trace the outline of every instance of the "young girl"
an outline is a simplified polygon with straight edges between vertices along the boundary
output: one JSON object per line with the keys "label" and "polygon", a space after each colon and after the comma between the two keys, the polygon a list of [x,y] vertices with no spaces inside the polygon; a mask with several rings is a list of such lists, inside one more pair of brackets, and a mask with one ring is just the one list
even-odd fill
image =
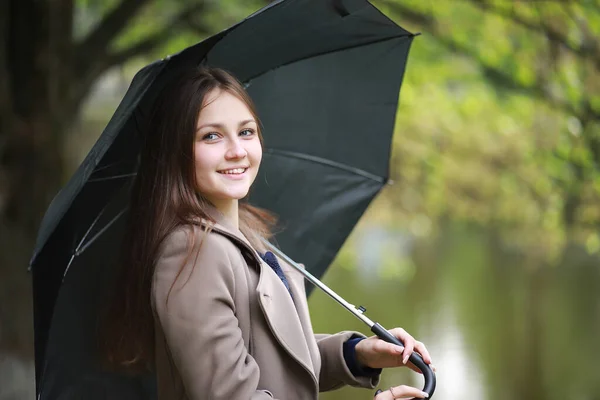
{"label": "young girl", "polygon": [[[143,142],[139,168],[133,188],[125,246],[125,257],[115,303],[119,305],[110,316],[120,328],[110,345],[111,362],[130,367],[145,366],[155,370],[159,400],[192,399],[274,399],[299,400],[316,399],[319,393],[346,385],[373,388],[378,384],[381,368],[405,365],[414,348],[430,364],[430,357],[425,347],[400,328],[390,331],[405,343],[404,349],[373,337],[367,338],[356,332],[343,332],[333,335],[313,334],[308,311],[302,275],[268,251],[260,238],[270,238],[269,227],[275,222],[269,213],[239,201],[247,195],[260,167],[263,145],[258,118],[251,100],[239,82],[229,74],[219,69],[195,68],[185,72],[158,96]],[[401,386],[376,394],[376,400],[426,396],[416,388]]]}

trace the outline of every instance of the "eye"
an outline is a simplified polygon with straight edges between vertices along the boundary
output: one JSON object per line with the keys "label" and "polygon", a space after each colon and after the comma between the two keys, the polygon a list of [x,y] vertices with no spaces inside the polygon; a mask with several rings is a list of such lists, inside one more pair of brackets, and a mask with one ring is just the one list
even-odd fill
{"label": "eye", "polygon": [[256,132],[252,129],[245,129],[240,132],[240,136],[244,136],[248,137],[253,135]]}
{"label": "eye", "polygon": [[202,138],[202,140],[210,141],[215,140],[218,138],[218,134],[213,132],[205,134]]}

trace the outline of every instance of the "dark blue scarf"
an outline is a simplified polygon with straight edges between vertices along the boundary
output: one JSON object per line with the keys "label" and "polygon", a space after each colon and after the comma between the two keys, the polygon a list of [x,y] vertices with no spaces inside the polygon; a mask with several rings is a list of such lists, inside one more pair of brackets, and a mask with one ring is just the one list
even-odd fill
{"label": "dark blue scarf", "polygon": [[264,254],[259,254],[264,261],[271,267],[281,280],[293,299],[293,296],[288,282],[275,255],[269,251]]}

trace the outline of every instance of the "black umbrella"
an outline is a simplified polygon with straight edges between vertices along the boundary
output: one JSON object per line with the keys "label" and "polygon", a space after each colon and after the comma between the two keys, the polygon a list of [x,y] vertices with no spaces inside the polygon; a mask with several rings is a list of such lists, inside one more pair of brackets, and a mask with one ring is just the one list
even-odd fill
{"label": "black umbrella", "polygon": [[158,92],[183,69],[203,64],[224,68],[243,81],[254,101],[263,124],[266,147],[260,172],[250,197],[251,203],[273,211],[287,228],[277,235],[277,242],[288,255],[305,263],[312,274],[321,277],[367,206],[387,181],[391,141],[399,93],[409,48],[414,36],[391,21],[365,0],[288,0],[272,3],[242,22],[175,55],[149,65],[136,75],[125,97],[99,139],[72,178],[51,203],[42,222],[30,267],[33,272],[36,377],[37,391],[41,399],[74,398],[85,392],[85,398],[150,398],[154,396],[153,380],[124,377],[101,371],[91,354],[99,306],[106,286],[113,278],[111,267],[121,240],[128,200],[129,183],[135,174],[140,139],[147,114]]}

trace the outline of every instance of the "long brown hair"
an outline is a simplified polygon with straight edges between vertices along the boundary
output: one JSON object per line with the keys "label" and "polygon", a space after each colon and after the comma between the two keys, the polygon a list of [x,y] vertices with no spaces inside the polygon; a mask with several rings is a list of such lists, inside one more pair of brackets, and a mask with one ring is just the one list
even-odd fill
{"label": "long brown hair", "polygon": [[[175,81],[164,88],[155,102],[148,126],[143,135],[139,167],[132,187],[127,229],[124,237],[120,267],[108,311],[103,319],[101,330],[103,358],[113,366],[125,367],[133,371],[150,368],[153,364],[154,352],[154,322],[151,301],[151,285],[156,261],[162,241],[179,226],[196,224],[200,218],[215,223],[211,215],[212,205],[197,192],[193,148],[198,116],[208,93],[215,89],[226,91],[236,96],[246,104],[257,122],[259,138],[263,143],[259,120],[251,99],[240,83],[232,75],[220,69],[200,67],[185,71]],[[275,218],[268,212],[240,201],[239,210],[239,229],[256,246],[258,237],[269,237]]]}

